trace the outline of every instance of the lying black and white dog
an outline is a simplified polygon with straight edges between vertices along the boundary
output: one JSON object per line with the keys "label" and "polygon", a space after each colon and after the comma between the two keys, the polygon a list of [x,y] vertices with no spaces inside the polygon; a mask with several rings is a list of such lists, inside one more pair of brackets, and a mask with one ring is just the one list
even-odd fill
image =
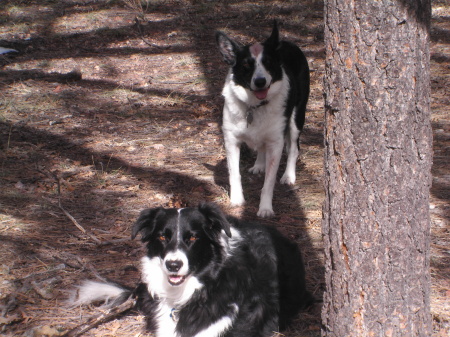
{"label": "lying black and white dog", "polygon": [[[197,207],[178,209],[157,208],[144,210],[133,227],[132,238],[141,233],[143,242],[147,244],[147,254],[142,259],[142,282],[133,293],[137,298],[137,306],[146,317],[147,329],[158,337],[267,337],[284,328],[299,311],[311,303],[312,297],[305,289],[304,268],[297,245],[289,241],[274,228],[255,224],[244,223],[223,214],[216,205],[202,204]],[[78,289],[74,305],[86,304],[99,301],[108,301],[117,306],[132,295],[133,291],[111,284],[88,281]]]}
{"label": "lying black and white dog", "polygon": [[310,79],[308,63],[302,51],[295,44],[280,40],[276,21],[271,35],[265,42],[246,46],[241,46],[222,32],[216,32],[216,39],[221,53],[225,61],[230,67],[222,93],[225,99],[223,114],[223,130],[228,164],[230,187],[230,201],[232,205],[243,205],[244,199],[239,168],[240,148],[243,141],[251,148],[257,151],[257,160],[249,172],[256,173],[265,172],[265,179],[260,201],[258,216],[265,217],[273,215],[272,198],[275,183],[284,143],[288,154],[286,169],[281,179],[281,183],[294,184],[296,179],[295,169],[299,151],[298,140],[305,121],[305,112],[309,94]]}

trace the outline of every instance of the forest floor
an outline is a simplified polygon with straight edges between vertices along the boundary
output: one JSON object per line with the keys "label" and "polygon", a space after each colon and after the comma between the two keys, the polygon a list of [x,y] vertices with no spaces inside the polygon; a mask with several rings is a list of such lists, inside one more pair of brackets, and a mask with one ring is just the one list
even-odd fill
{"label": "forest floor", "polygon": [[[255,219],[263,177],[245,173],[255,159],[251,151],[245,151],[242,163],[244,189],[247,201],[245,208],[228,208],[228,179],[220,123],[223,100],[220,94],[227,69],[216,48],[213,31],[223,30],[243,42],[261,41],[270,34],[273,19],[280,20],[280,36],[299,45],[307,56],[311,70],[312,88],[305,129],[301,136],[301,153],[297,169],[297,182],[293,188],[276,184],[274,200],[275,217],[260,221],[275,226],[300,246],[305,259],[309,289],[320,299],[324,290],[324,275],[321,230],[323,192],[323,105],[322,80],[324,73],[323,2],[317,0],[293,1],[219,1],[151,0],[143,15],[118,0],[18,0],[0,2],[0,47],[15,48],[19,53],[0,55],[0,332],[5,336],[60,336],[96,313],[96,309],[84,308],[69,309],[65,304],[69,290],[84,279],[101,277],[134,286],[139,279],[140,242],[130,240],[130,228],[140,211],[147,207],[195,205],[204,200],[216,202],[227,212],[248,219]],[[432,241],[431,254],[433,336],[448,336],[450,332],[450,128],[450,5],[444,1],[433,1],[432,43],[432,99],[434,144],[433,186],[431,191]],[[139,336],[142,332],[142,316],[132,315],[111,321],[89,331],[86,336]],[[320,305],[301,315],[285,336],[320,336]]]}

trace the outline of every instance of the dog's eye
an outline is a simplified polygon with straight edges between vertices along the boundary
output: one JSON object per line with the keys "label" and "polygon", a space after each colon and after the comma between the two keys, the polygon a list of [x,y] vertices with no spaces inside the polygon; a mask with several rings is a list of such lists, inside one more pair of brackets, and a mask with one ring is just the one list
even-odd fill
{"label": "dog's eye", "polygon": [[244,69],[248,70],[253,66],[254,62],[254,60],[250,58],[249,59],[245,59],[242,64],[243,64]]}
{"label": "dog's eye", "polygon": [[191,235],[189,239],[189,240],[191,243],[196,241],[198,238],[195,236]]}
{"label": "dog's eye", "polygon": [[163,242],[166,241],[166,237],[164,235],[160,235],[158,238],[159,240]]}

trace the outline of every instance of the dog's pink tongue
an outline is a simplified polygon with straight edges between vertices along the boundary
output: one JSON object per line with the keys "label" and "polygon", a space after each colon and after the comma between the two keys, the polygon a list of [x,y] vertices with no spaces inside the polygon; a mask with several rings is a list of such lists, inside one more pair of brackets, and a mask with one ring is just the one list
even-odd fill
{"label": "dog's pink tongue", "polygon": [[260,100],[262,100],[266,98],[269,90],[268,88],[266,89],[255,91],[254,92],[255,96]]}

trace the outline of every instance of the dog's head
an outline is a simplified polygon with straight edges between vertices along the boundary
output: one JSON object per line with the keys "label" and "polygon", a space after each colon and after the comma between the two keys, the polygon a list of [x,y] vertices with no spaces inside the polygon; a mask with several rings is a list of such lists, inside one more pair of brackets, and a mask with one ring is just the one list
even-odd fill
{"label": "dog's head", "polygon": [[253,93],[257,99],[262,100],[266,99],[272,84],[282,79],[283,73],[280,58],[278,51],[280,45],[277,21],[274,21],[273,29],[269,38],[264,43],[256,43],[252,45],[242,46],[221,32],[216,32],[216,40],[224,60],[231,68],[234,82]]}
{"label": "dog's head", "polygon": [[225,258],[226,250],[224,241],[226,237],[231,237],[230,224],[217,206],[210,204],[202,204],[194,208],[171,209],[157,208],[143,210],[133,228],[132,235],[133,240],[140,231],[143,240],[147,245],[147,256],[150,260],[163,273],[165,280],[172,286],[180,286],[191,275],[198,276],[213,269],[212,263],[216,264]]}

